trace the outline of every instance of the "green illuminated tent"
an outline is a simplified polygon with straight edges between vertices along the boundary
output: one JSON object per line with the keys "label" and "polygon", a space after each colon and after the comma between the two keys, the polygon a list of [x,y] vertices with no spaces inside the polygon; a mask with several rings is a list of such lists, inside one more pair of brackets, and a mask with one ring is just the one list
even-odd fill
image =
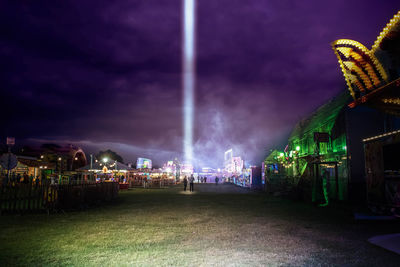
{"label": "green illuminated tent", "polygon": [[281,152],[277,150],[273,150],[265,160],[265,163],[268,164],[273,164],[278,162],[278,158]]}

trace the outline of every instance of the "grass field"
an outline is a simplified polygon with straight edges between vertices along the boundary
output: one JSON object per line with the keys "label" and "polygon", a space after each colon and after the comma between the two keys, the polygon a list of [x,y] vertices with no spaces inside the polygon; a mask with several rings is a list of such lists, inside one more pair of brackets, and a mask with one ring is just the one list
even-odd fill
{"label": "grass field", "polygon": [[0,266],[14,265],[33,266],[180,266],[314,266],[318,265],[363,266],[400,266],[400,256],[369,244],[366,239],[373,235],[395,232],[399,225],[392,224],[370,224],[353,222],[350,212],[328,208],[317,208],[305,203],[299,203],[247,191],[230,185],[196,185],[196,193],[182,192],[181,187],[175,187],[168,189],[136,189],[120,192],[119,200],[115,203],[78,212],[70,212],[47,215],[43,214],[18,216],[10,215],[0,217]]}

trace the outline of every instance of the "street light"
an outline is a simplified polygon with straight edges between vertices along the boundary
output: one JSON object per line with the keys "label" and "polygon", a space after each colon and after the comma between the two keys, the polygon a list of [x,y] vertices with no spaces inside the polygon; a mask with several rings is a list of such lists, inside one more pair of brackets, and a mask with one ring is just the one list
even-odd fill
{"label": "street light", "polygon": [[62,157],[58,157],[59,165],[58,176],[59,184],[61,184],[62,170]]}
{"label": "street light", "polygon": [[108,158],[104,158],[102,159],[104,163],[107,163],[108,162]]}

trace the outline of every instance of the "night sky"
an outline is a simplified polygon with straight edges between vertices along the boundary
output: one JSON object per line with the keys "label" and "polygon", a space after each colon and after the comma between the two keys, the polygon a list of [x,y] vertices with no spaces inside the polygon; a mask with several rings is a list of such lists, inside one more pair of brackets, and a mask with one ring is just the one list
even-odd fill
{"label": "night sky", "polygon": [[[150,157],[157,165],[176,156],[182,158],[182,95],[181,76],[182,48],[181,44],[182,16],[181,0],[142,0],[28,1],[2,0],[0,4],[0,88],[1,121],[0,136],[2,144],[7,136],[15,136],[17,143],[71,143],[80,146],[88,153],[110,148],[123,156],[126,162],[135,161],[137,156]],[[197,75],[194,153],[198,165],[216,167],[222,164],[224,151],[232,147],[235,155],[242,156],[248,163],[258,164],[271,148],[282,148],[295,123],[327,100],[345,89],[345,82],[330,43],[336,39],[347,38],[359,41],[370,48],[384,26],[400,8],[399,1],[358,1],[346,0],[322,1],[247,0],[198,0],[197,19]]]}

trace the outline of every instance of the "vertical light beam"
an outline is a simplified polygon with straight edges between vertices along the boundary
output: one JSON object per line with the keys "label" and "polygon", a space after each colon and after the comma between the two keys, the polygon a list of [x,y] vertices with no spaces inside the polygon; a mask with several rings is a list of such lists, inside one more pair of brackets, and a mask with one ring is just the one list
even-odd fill
{"label": "vertical light beam", "polygon": [[196,18],[195,16],[196,0],[184,0],[183,7],[183,34],[182,38],[183,54],[183,73],[182,77],[183,91],[183,113],[184,135],[183,145],[184,149],[184,159],[186,162],[191,164],[193,159],[193,136],[194,108],[195,110],[194,102],[195,80],[195,39],[195,28]]}

